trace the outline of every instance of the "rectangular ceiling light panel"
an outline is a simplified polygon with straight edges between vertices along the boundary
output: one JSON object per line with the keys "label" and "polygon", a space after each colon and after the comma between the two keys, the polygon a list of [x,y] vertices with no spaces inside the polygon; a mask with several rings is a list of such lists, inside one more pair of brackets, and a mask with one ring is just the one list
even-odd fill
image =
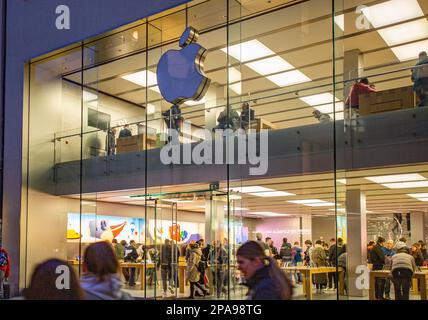
{"label": "rectangular ceiling light panel", "polygon": [[383,26],[393,24],[423,16],[424,14],[417,0],[390,0],[379,4],[367,7],[362,9],[362,12],[375,28],[379,28]]}

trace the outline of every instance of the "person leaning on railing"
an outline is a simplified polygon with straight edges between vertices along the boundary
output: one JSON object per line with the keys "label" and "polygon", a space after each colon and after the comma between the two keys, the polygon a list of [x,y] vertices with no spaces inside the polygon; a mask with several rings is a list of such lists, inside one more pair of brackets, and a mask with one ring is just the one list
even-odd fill
{"label": "person leaning on railing", "polygon": [[373,92],[377,92],[377,91],[372,83],[371,85],[368,79],[369,78],[363,78],[356,82],[355,82],[351,89],[349,94],[345,102],[345,105],[352,110],[352,113],[358,113],[359,107],[359,97],[360,95],[369,93]]}

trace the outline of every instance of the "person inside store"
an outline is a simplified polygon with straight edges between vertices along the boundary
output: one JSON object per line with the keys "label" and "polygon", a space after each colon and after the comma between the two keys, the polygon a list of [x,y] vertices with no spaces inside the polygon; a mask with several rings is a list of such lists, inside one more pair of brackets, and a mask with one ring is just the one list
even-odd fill
{"label": "person inside store", "polygon": [[201,259],[202,253],[201,249],[199,248],[199,244],[192,240],[189,245],[190,246],[189,251],[187,262],[186,276],[190,283],[190,295],[187,299],[194,299],[195,295],[195,288],[197,288],[203,292],[203,296],[209,295],[209,291],[200,285],[199,281],[200,277],[200,273],[198,267]]}
{"label": "person inside store", "polygon": [[81,278],[81,286],[84,291],[86,300],[132,300],[132,297],[127,293],[122,290],[122,284],[119,276],[117,272],[119,268],[119,264],[114,252],[113,248],[110,243],[102,241],[90,244],[85,250],[83,264],[83,274]]}
{"label": "person inside store", "polygon": [[[348,281],[347,266],[347,253],[345,248],[345,251],[338,257],[337,262],[337,266],[343,269],[344,275],[344,290],[346,294],[350,294],[348,292],[347,285]],[[336,282],[334,290],[336,290],[337,286]],[[335,272],[334,275],[336,275]],[[336,279],[336,278],[337,277],[333,278]]]}
{"label": "person inside store", "polygon": [[310,240],[306,240],[305,243],[306,248],[304,254],[304,265],[307,266],[312,266],[312,252],[314,248],[312,245],[312,241]]}
{"label": "person inside store", "polygon": [[281,266],[283,267],[287,267],[291,264],[292,260],[292,248],[291,243],[289,243],[287,238],[283,238],[283,242],[281,246],[279,256],[280,254],[281,262]]}
{"label": "person inside store", "polygon": [[[382,237],[378,237],[375,245],[370,252],[370,260],[373,265],[372,270],[383,270],[385,265],[385,254],[383,253],[382,246],[383,248],[386,240]],[[375,300],[385,300],[384,296],[385,286],[385,278],[376,278],[375,287]]]}
{"label": "person inside store", "polygon": [[375,245],[376,244],[375,241],[371,240],[370,240],[367,245],[367,262],[371,264],[372,263],[371,260],[371,251]]}
{"label": "person inside store", "polygon": [[426,243],[421,240],[418,241],[421,246],[421,251],[424,261],[428,260],[428,251],[426,247]]}
{"label": "person inside store", "polygon": [[[125,254],[124,261],[130,263],[134,263],[137,261],[138,255],[136,248],[136,244],[134,240],[131,240],[128,246],[125,247]],[[129,268],[129,276],[128,285],[132,287],[136,285],[136,268]]]}
{"label": "person inside store", "polygon": [[227,275],[227,267],[228,259],[227,252],[224,246],[221,241],[213,242],[213,248],[210,253],[208,261],[209,261],[212,274],[213,282],[215,289],[217,298],[220,299],[222,294],[226,294],[226,289],[224,285]]}
{"label": "person inside store", "polygon": [[312,114],[314,117],[316,119],[322,124],[328,123],[332,121],[332,119],[329,114],[323,113],[318,110],[314,110],[312,113]]}
{"label": "person inside store", "polygon": [[[394,241],[392,240],[388,240],[385,245],[385,246],[381,248],[385,256],[385,268],[390,269],[391,260],[392,256],[396,253],[393,248],[394,248]],[[386,278],[385,283],[385,299],[390,300],[390,296],[391,280]]]}
{"label": "person inside store", "polygon": [[[291,257],[292,261],[291,263],[293,267],[300,266],[303,264],[303,258],[304,256],[303,251],[300,245],[299,241],[295,241],[293,246],[291,249]],[[301,284],[302,282],[302,276],[300,272],[296,272],[295,275],[295,280],[297,284]]]}
{"label": "person inside store", "polygon": [[345,102],[345,106],[351,109],[351,117],[352,117],[359,114],[359,107],[360,103],[359,101],[359,97],[361,94],[365,94],[373,92],[377,92],[377,91],[374,87],[374,85],[369,82],[368,78],[361,78],[360,80],[355,82],[351,89],[349,94]]}
{"label": "person inside store", "polygon": [[[322,245],[322,241],[318,239],[315,243],[315,247],[312,252],[312,262],[314,266],[318,268],[323,267],[327,267],[328,265],[327,260],[327,256],[324,249]],[[324,289],[327,284],[327,274],[323,273],[319,274],[315,274],[314,276],[314,280],[316,287],[316,293],[322,294],[324,293]]]}
{"label": "person inside store", "polygon": [[[79,282],[79,280],[74,270],[66,261],[58,259],[49,259],[37,265],[32,274],[28,288],[23,290],[23,298],[26,300],[85,300],[85,294]],[[69,276],[69,286],[67,290],[57,287],[56,282],[57,284],[58,275],[57,271],[60,267],[64,274],[65,272],[64,268],[66,268]]]}
{"label": "person inside store", "polygon": [[116,129],[114,128],[110,128],[107,133],[107,155],[114,155],[116,152]]}
{"label": "person inside store", "polygon": [[409,300],[409,295],[410,291],[411,281],[413,274],[416,270],[416,265],[415,260],[411,254],[409,254],[407,246],[402,243],[400,243],[395,247],[397,251],[396,254],[391,257],[391,265],[392,281],[394,285],[395,296],[395,300]]}
{"label": "person inside store", "polygon": [[250,123],[250,122],[255,120],[255,111],[251,109],[250,110],[250,106],[248,102],[244,102],[242,105],[242,108],[240,118],[241,128],[246,131],[248,130]]}
{"label": "person inside store", "polygon": [[[164,298],[168,297],[168,290],[171,295],[174,295],[175,292],[174,288],[173,269],[172,271],[173,265],[173,248],[169,239],[165,239],[165,241],[161,248],[161,260],[160,264],[162,284],[163,292],[162,294]],[[178,254],[176,257],[178,258]]]}
{"label": "person inside store", "polygon": [[219,115],[217,119],[217,126],[213,128],[213,131],[218,130],[223,130],[230,129],[235,132],[237,130],[241,127],[240,123],[241,119],[237,111],[232,108],[230,108],[229,117],[228,114],[228,108],[224,108],[224,109]]}
{"label": "person inside store", "polygon": [[290,300],[292,297],[292,283],[286,274],[280,268],[274,259],[265,255],[264,251],[260,245],[254,241],[249,241],[240,246],[237,251],[237,258],[238,268],[245,278],[245,284],[249,289],[247,295],[249,300]]}
{"label": "person inside store", "polygon": [[162,115],[166,124],[167,128],[171,130],[176,130],[179,132],[181,131],[182,123],[184,119],[179,105],[173,104],[170,108],[170,109],[163,112]]}
{"label": "person inside store", "polygon": [[276,247],[273,247],[273,242],[271,237],[266,237],[265,239],[265,243],[267,247],[268,251],[268,253],[265,253],[269,256],[274,257],[274,253],[273,251],[274,249],[277,255],[278,252]]}
{"label": "person inside store", "polygon": [[413,82],[413,88],[419,100],[418,107],[424,107],[428,106],[428,56],[426,51],[420,52],[418,61],[415,66],[412,70],[412,74],[411,78]]}
{"label": "person inside store", "polygon": [[117,239],[113,239],[112,242],[113,247],[115,252],[116,258],[118,259],[119,263],[124,261],[125,248],[122,244],[122,242],[120,243],[118,243]]}
{"label": "person inside store", "polygon": [[119,132],[119,138],[130,137],[132,136],[132,132],[129,128],[129,124],[125,124],[123,129]]}
{"label": "person inside store", "polygon": [[268,246],[262,239],[262,233],[258,232],[256,234],[256,241],[262,248],[266,253],[270,251],[269,250]]}
{"label": "person inside store", "polygon": [[204,239],[199,239],[197,242],[202,253],[200,262],[198,267],[200,272],[200,278],[199,283],[208,290],[209,290],[207,280],[206,271],[208,258],[209,252],[206,248]]}
{"label": "person inside store", "polygon": [[420,244],[418,243],[414,243],[411,247],[411,254],[415,260],[416,266],[419,267],[420,267],[424,265],[424,261],[422,253],[420,249]]}

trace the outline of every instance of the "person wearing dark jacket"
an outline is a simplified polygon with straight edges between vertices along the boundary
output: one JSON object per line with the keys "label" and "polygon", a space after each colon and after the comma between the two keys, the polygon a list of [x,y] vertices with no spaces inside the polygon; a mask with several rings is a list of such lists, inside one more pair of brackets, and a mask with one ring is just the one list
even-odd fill
{"label": "person wearing dark jacket", "polygon": [[[135,263],[138,257],[138,254],[136,248],[136,244],[134,240],[130,240],[130,245],[125,248],[125,254],[124,261],[127,262]],[[135,284],[136,279],[135,278],[136,268],[130,268],[130,271],[128,285],[131,286],[135,286],[136,282]]]}
{"label": "person wearing dark jacket", "polygon": [[258,243],[250,240],[237,249],[237,256],[238,268],[242,273],[246,281],[245,285],[249,287],[248,296],[249,300],[290,300],[292,296],[292,284],[288,277],[280,268],[274,259],[265,255],[265,253]]}
{"label": "person wearing dark jacket", "polygon": [[161,248],[160,264],[161,270],[161,275],[163,290],[163,298],[168,296],[167,288],[171,294],[174,294],[173,283],[174,285],[174,275],[177,273],[173,271],[174,265],[178,260],[179,254],[179,250],[176,246],[176,252],[174,257],[174,250],[173,252],[174,247],[169,239],[166,239],[164,244]]}
{"label": "person wearing dark jacket", "polygon": [[[378,237],[376,244],[370,252],[370,260],[373,265],[372,270],[383,270],[385,263],[385,255],[382,249],[385,243],[385,239],[382,237]],[[385,280],[384,278],[377,278],[375,285],[375,296],[376,300],[384,300]]]}
{"label": "person wearing dark jacket", "polygon": [[129,128],[129,124],[125,124],[123,129],[119,132],[119,138],[130,137],[132,136],[132,133],[130,129]]}

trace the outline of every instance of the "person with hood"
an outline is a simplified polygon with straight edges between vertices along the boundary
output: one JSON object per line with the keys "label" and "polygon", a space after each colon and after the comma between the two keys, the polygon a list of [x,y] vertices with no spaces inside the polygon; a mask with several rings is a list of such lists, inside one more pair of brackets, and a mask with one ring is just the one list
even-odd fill
{"label": "person with hood", "polygon": [[81,285],[84,291],[86,300],[131,300],[132,298],[129,294],[121,290],[122,285],[118,273],[119,265],[112,247],[108,242],[97,242],[89,245],[85,251],[83,263],[83,274],[81,278]]}
{"label": "person with hood", "polygon": [[[315,247],[312,252],[312,262],[314,266],[318,268],[322,267],[326,267],[328,266],[326,253],[322,245],[322,241],[318,239],[315,243]],[[320,294],[324,293],[324,286],[326,286],[328,281],[327,280],[327,274],[323,273],[319,274],[315,274],[314,277],[314,281],[316,285],[317,293],[321,293]]]}
{"label": "person with hood", "polygon": [[[385,239],[382,237],[378,237],[376,244],[370,252],[370,260],[373,265],[372,270],[383,270],[385,263],[385,255],[382,249],[385,243]],[[385,284],[385,278],[377,278],[375,284],[375,296],[376,300],[385,300],[384,296]]]}
{"label": "person with hood", "polygon": [[245,284],[249,289],[247,295],[249,300],[290,300],[292,297],[292,285],[290,280],[286,274],[280,268],[274,259],[271,257],[266,256],[264,251],[256,241],[248,241],[237,249],[237,258],[238,268],[245,278]]}
{"label": "person with hood", "polygon": [[409,293],[413,274],[416,270],[415,260],[412,255],[409,254],[406,246],[402,243],[396,245],[397,253],[391,257],[391,265],[392,281],[394,285],[395,293],[395,300],[409,300]]}
{"label": "person with hood", "polygon": [[209,293],[199,282],[200,276],[200,272],[198,268],[200,260],[201,260],[202,252],[198,244],[194,241],[192,241],[189,246],[187,264],[186,276],[190,283],[190,295],[187,299],[194,299],[195,295],[195,287],[199,288],[203,293],[204,296],[209,295]]}

